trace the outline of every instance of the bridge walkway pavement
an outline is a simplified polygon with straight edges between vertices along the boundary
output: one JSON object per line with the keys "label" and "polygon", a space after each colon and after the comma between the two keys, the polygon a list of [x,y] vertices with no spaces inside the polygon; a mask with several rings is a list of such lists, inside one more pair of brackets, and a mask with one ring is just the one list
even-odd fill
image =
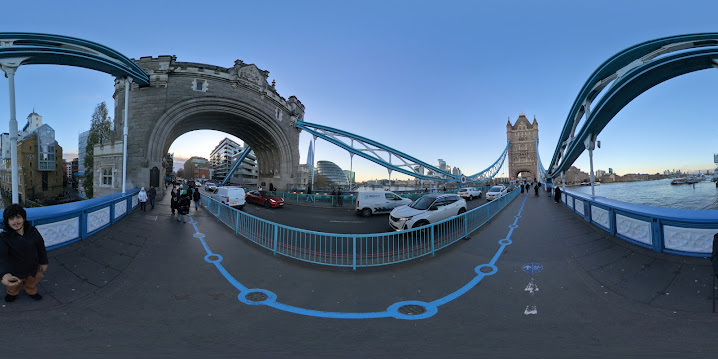
{"label": "bridge walkway pavement", "polygon": [[[473,358],[482,356],[514,358],[528,355],[535,358],[672,357],[707,357],[718,349],[716,314],[711,314],[709,261],[656,253],[623,242],[588,224],[581,217],[544,196],[521,195],[489,223],[464,240],[432,256],[396,265],[356,270],[317,266],[277,256],[236,235],[204,210],[190,212],[211,251],[223,255],[222,265],[233,278],[248,288],[262,288],[276,293],[278,302],[319,312],[381,312],[394,303],[410,300],[429,302],[448,296],[476,278],[475,266],[491,262],[514,221],[518,227],[511,231],[510,243],[496,262],[497,273],[484,277],[477,285],[455,299],[438,307],[438,313],[425,319],[333,319],[279,310],[268,306],[247,305],[238,300],[238,290],[225,279],[213,265],[203,260],[206,254],[192,223],[176,223],[165,198],[154,211],[135,211],[116,224],[87,239],[49,252],[51,265],[39,288],[45,299],[36,302],[25,296],[0,308],[0,323],[5,329],[5,354],[49,354],[53,357],[174,357],[331,358],[354,357]],[[540,263],[542,271],[530,274],[522,269],[529,263]]]}

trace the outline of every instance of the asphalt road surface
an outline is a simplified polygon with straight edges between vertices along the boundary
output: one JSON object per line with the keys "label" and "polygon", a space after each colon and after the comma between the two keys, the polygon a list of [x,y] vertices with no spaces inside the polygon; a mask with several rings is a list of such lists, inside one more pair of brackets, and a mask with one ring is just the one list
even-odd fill
{"label": "asphalt road surface", "polygon": [[[277,208],[267,209],[259,205],[247,203],[242,212],[273,222],[297,228],[321,232],[345,234],[364,234],[394,232],[389,223],[388,214],[379,214],[368,217],[364,217],[357,215],[351,203],[347,204],[343,207],[320,207],[308,206],[288,200],[283,208]],[[485,198],[467,201],[467,210],[471,210],[486,203]],[[211,192],[202,189],[202,193],[210,196]]]}

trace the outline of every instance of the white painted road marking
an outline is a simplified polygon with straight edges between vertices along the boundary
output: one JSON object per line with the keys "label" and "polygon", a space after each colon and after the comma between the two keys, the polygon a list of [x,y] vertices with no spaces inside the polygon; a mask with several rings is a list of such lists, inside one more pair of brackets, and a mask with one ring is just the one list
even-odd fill
{"label": "white painted road marking", "polygon": [[529,284],[526,286],[525,291],[527,291],[531,293],[533,296],[534,292],[540,291],[537,285],[535,283],[533,278],[532,278]]}
{"label": "white painted road marking", "polygon": [[537,310],[536,306],[527,306],[524,313],[526,315],[535,315],[537,314]]}
{"label": "white painted road marking", "polygon": [[365,221],[341,221],[331,220],[330,223],[365,223]]}

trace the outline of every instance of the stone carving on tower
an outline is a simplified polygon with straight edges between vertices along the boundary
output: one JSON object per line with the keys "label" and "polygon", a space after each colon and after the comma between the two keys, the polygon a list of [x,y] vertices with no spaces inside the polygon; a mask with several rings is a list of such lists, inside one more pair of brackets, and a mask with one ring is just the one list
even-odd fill
{"label": "stone carving on tower", "polygon": [[512,126],[509,118],[507,125],[507,138],[510,142],[508,153],[509,163],[509,177],[517,177],[520,173],[524,179],[538,179],[538,165],[536,149],[536,141],[538,138],[538,124],[535,117],[532,124],[526,117],[522,112]]}

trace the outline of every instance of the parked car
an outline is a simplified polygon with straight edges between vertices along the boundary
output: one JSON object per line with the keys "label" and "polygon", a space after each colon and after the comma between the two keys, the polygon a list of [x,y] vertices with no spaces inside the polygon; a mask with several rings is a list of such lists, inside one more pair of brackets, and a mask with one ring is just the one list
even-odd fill
{"label": "parked car", "polygon": [[455,194],[429,194],[421,197],[408,205],[398,207],[391,211],[389,218],[389,223],[392,228],[397,231],[424,226],[429,224],[438,222],[466,212],[466,200]]}
{"label": "parked car", "polygon": [[487,191],[486,196],[487,201],[490,201],[503,196],[507,194],[508,192],[508,188],[503,186],[504,185],[497,185],[492,187]]}
{"label": "parked car", "polygon": [[205,190],[214,192],[217,188],[216,184],[211,182],[206,182],[205,185]]}
{"label": "parked car", "polygon": [[373,214],[383,213],[387,213],[400,206],[406,205],[412,202],[410,199],[401,197],[398,195],[390,191],[365,191],[363,192],[358,192],[355,208],[357,214],[367,217]]}
{"label": "parked car", "polygon": [[272,196],[268,195],[267,191],[262,191],[254,190],[248,192],[245,197],[246,202],[262,205],[266,208],[279,208],[284,206],[284,199],[280,197]]}
{"label": "parked car", "polygon": [[216,188],[210,197],[224,204],[235,208],[242,209],[246,203],[245,196],[245,192],[243,188],[239,187],[225,186],[227,187],[220,187]]}
{"label": "parked car", "polygon": [[461,197],[465,199],[472,200],[475,198],[481,198],[482,196],[482,191],[477,188],[472,187],[468,187],[466,188],[461,188],[459,189],[457,194]]}

